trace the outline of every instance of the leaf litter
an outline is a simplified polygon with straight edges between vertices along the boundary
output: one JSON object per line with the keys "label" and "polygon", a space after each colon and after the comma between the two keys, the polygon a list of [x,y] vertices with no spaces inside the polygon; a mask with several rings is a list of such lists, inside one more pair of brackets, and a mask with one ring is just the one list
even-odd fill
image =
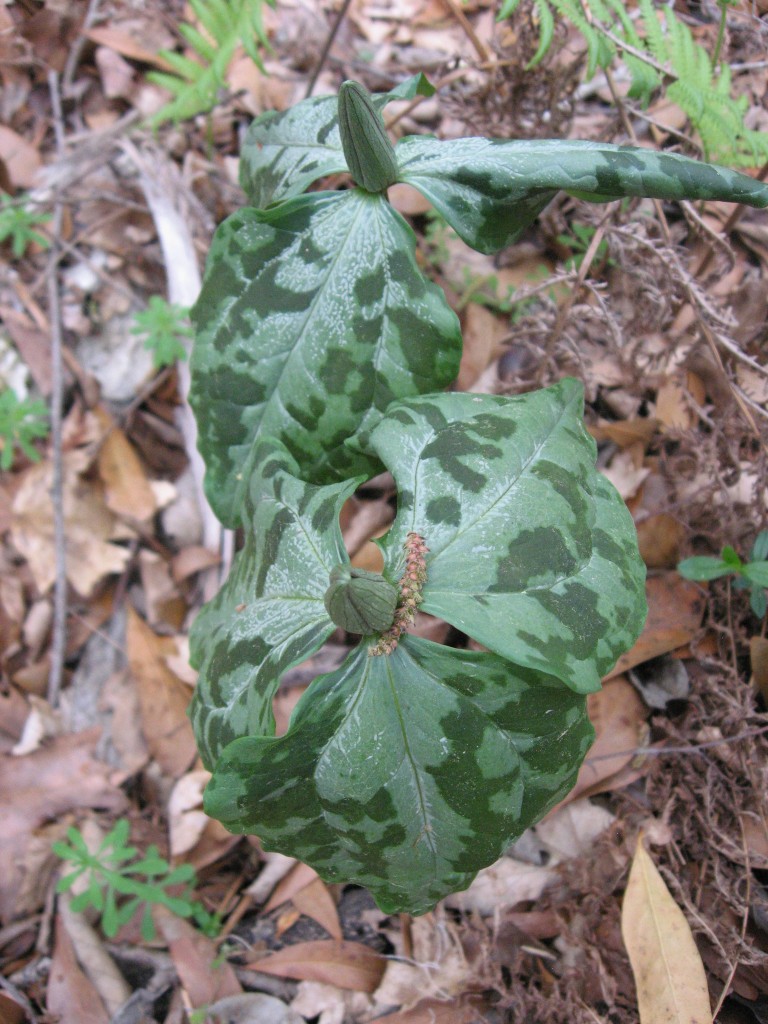
{"label": "leaf litter", "polygon": [[[54,460],[44,441],[36,466],[20,455],[0,482],[0,729],[4,825],[0,839],[0,952],[8,999],[34,1019],[128,1020],[128,1006],[142,1006],[147,1020],[173,1020],[206,1004],[213,1020],[236,1012],[280,1021],[466,1023],[476,1020],[633,1024],[662,1018],[641,981],[649,904],[691,931],[684,954],[698,980],[698,996],[684,996],[683,1021],[705,1013],[701,976],[724,1021],[759,1021],[768,990],[764,872],[768,867],[764,629],[726,580],[694,585],[674,572],[680,557],[733,547],[744,556],[766,519],[765,371],[765,216],[747,211],[726,238],[714,238],[732,212],[720,203],[682,212],[639,201],[606,212],[559,196],[520,243],[495,258],[472,256],[407,196],[394,199],[418,231],[420,264],[444,287],[461,318],[465,341],[459,389],[514,394],[575,374],[586,383],[588,424],[599,444],[601,468],[619,485],[635,518],[649,575],[649,621],[642,636],[589,705],[597,739],[565,804],[467,891],[420,919],[385,918],[360,889],[326,886],[307,868],[262,852],[255,840],[237,840],[202,815],[198,797],[204,780],[184,714],[192,689],[183,666],[184,639],[218,557],[203,547],[199,513],[183,496],[186,440],[176,413],[182,400],[177,370],[152,375],[150,361],[129,355],[131,318],[171,277],[134,166],[119,147],[132,119],[151,115],[165,100],[145,71],[164,67],[157,51],[180,44],[162,4],[59,5],[1,7],[4,100],[0,114],[0,188],[63,204],[61,302],[67,342],[64,473],[69,611],[62,713],[47,706],[55,548],[48,498]],[[367,61],[371,89],[419,69],[446,83],[437,100],[403,111],[395,131],[461,135],[622,137],[599,94],[576,90],[584,60],[583,39],[571,29],[535,71],[524,70],[537,45],[530,8],[497,25],[485,2],[465,5],[485,57],[442,3],[398,0],[384,8],[361,8],[346,18],[314,91],[333,91]],[[178,170],[179,191],[166,200],[181,205],[198,256],[208,248],[213,225],[241,204],[235,176],[239,135],[251,116],[269,108],[284,109],[303,95],[334,14],[329,5],[285,3],[264,12],[273,48],[263,74],[236,52],[220,102],[208,117],[165,127],[154,142]],[[92,954],[70,930],[74,916],[53,895],[57,863],[49,848],[70,824],[110,826],[126,816],[136,845],[153,843],[198,867],[198,897],[223,915],[224,946],[177,918],[157,915],[164,948],[147,945],[129,925],[112,945],[91,927]],[[46,253],[32,247],[0,284],[4,329],[43,394],[51,393],[46,349],[53,316],[43,287]],[[385,532],[394,514],[392,481],[383,475],[367,485],[345,506],[341,524],[356,565],[376,569],[372,538]],[[283,722],[312,676],[339,663],[348,641],[337,634],[309,665],[290,670],[277,697]],[[608,254],[579,280],[560,241],[574,222],[603,231]],[[648,702],[628,678],[635,668],[663,689],[657,666],[668,657],[685,669],[687,685]],[[66,118],[64,153],[51,146],[54,116],[45,92],[48,70],[55,70],[78,117]],[[443,642],[460,642],[444,623],[424,618],[416,630]],[[746,38],[733,28],[729,60],[752,57]],[[88,973],[104,962],[115,981],[102,991]],[[662,107],[650,131],[657,145],[677,136],[665,133]],[[647,881],[639,898],[635,884],[638,860]],[[132,138],[142,152],[150,143],[139,127]]]}

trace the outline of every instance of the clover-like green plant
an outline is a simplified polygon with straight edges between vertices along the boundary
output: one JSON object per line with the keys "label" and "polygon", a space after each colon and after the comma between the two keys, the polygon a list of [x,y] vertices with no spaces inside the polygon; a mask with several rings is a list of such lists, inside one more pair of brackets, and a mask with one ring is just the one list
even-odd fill
{"label": "clover-like green plant", "polygon": [[[616,660],[636,639],[645,617],[644,574],[631,517],[614,489],[595,469],[596,446],[583,427],[583,391],[574,379],[518,397],[444,393],[458,371],[460,327],[442,292],[421,274],[412,230],[387,202],[386,189],[397,180],[417,186],[465,242],[487,253],[512,243],[560,189],[598,201],[635,195],[728,199],[768,206],[768,187],[737,173],[667,154],[591,142],[405,138],[391,146],[380,113],[387,101],[430,90],[420,75],[387,94],[371,97],[356,83],[344,83],[339,96],[313,99],[254,121],[241,156],[242,182],[252,203],[222,223],[213,242],[201,296],[191,315],[196,328],[192,390],[211,502],[225,524],[243,526],[244,545],[220,594],[202,610],[191,630],[192,661],[201,671],[190,711],[201,755],[212,774],[204,806],[233,831],[258,834],[265,847],[299,856],[329,880],[365,883],[385,911],[424,912],[446,893],[463,887],[569,790],[592,734],[584,702]],[[397,516],[381,545],[383,572],[363,573],[351,567],[338,525],[341,506],[360,484],[387,468],[397,485]],[[285,670],[312,656],[339,626],[360,639],[338,670],[316,678],[302,697],[283,736],[276,738],[272,701]],[[480,645],[440,646],[408,632],[420,607]],[[302,194],[325,174],[351,171],[354,188]]]}
{"label": "clover-like green plant", "polygon": [[194,334],[187,322],[188,310],[178,305],[169,303],[159,296],[154,295],[150,298],[146,309],[135,314],[131,333],[145,337],[144,347],[152,352],[154,369],[160,369],[187,358],[187,351],[183,339]]}
{"label": "clover-like green plant", "polygon": [[67,892],[80,882],[83,888],[72,900],[72,909],[77,913],[92,907],[99,915],[102,929],[107,937],[112,937],[137,914],[141,912],[141,934],[148,942],[156,936],[151,907],[160,904],[179,916],[192,919],[206,934],[215,935],[220,927],[220,920],[190,894],[196,882],[195,868],[189,863],[173,867],[160,855],[156,846],[150,845],[142,856],[136,847],[128,845],[130,826],[126,819],[120,819],[104,838],[95,852],[90,851],[81,832],[72,826],[67,831],[68,843],[57,841],[52,846],[55,855],[72,865],[72,870],[57,881],[57,893]]}
{"label": "clover-like green plant", "polygon": [[19,260],[33,242],[44,249],[49,247],[51,241],[36,229],[51,220],[51,214],[36,208],[24,197],[15,199],[0,190],[0,243],[10,239],[12,256]]}
{"label": "clover-like green plant", "polygon": [[750,589],[750,605],[755,615],[762,619],[768,609],[766,590],[768,586],[768,531],[761,531],[756,537],[747,560],[744,562],[732,546],[725,546],[722,550],[720,558],[708,556],[692,556],[679,563],[678,571],[684,578],[699,581],[708,581],[727,576],[736,576],[734,587],[739,590]]}
{"label": "clover-like green plant", "polygon": [[17,447],[34,463],[40,460],[40,454],[34,446],[33,441],[46,437],[49,433],[48,410],[45,403],[38,399],[20,398],[12,388],[7,388],[0,392],[0,470],[7,471],[12,467]]}

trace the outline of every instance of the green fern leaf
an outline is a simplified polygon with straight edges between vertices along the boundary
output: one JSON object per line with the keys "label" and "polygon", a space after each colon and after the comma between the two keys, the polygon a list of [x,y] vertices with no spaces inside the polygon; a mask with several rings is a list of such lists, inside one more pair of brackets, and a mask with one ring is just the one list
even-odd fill
{"label": "green fern leaf", "polygon": [[164,50],[159,52],[174,72],[149,72],[146,78],[171,92],[173,99],[152,116],[149,123],[155,128],[168,121],[180,122],[210,110],[216,103],[221,92],[226,89],[226,71],[239,45],[258,66],[262,67],[260,48],[268,46],[262,12],[264,2],[274,3],[274,0],[189,0],[199,27],[186,23],[179,26],[179,31],[195,58]]}

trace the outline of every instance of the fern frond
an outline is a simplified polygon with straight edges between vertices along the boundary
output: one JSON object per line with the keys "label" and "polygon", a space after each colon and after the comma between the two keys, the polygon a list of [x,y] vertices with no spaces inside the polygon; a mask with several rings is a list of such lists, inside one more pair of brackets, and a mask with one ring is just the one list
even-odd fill
{"label": "fern frond", "polygon": [[242,46],[246,53],[259,67],[263,67],[260,49],[269,46],[263,22],[262,4],[275,0],[190,0],[190,5],[197,21],[196,25],[184,23],[179,26],[179,31],[194,56],[189,57],[170,51],[159,51],[174,72],[149,72],[146,78],[166,89],[172,94],[173,99],[151,117],[150,123],[154,128],[168,121],[180,122],[210,110],[216,103],[221,92],[226,89],[226,72],[238,46]]}
{"label": "fern frond", "polygon": [[[536,52],[526,67],[531,68],[535,66],[541,61],[548,51],[554,35],[555,25],[554,16],[547,0],[533,0],[539,16],[540,34],[539,44]],[[513,0],[516,6],[519,0]]]}
{"label": "fern frond", "polygon": [[[702,150],[707,159],[748,167],[764,162],[768,156],[768,133],[747,129],[744,123],[748,100],[733,96],[730,72],[727,64],[717,68],[704,47],[697,43],[690,29],[668,6],[659,11],[652,0],[637,0],[636,17],[632,17],[624,0],[531,0],[539,14],[541,40],[532,63],[537,63],[547,54],[554,35],[554,14],[574,25],[583,35],[587,48],[587,77],[592,77],[598,68],[607,68],[614,60],[621,59],[631,75],[630,96],[647,106],[656,90],[666,86],[668,98],[683,110],[700,140]],[[504,0],[500,17],[505,17],[517,10],[522,0]]]}

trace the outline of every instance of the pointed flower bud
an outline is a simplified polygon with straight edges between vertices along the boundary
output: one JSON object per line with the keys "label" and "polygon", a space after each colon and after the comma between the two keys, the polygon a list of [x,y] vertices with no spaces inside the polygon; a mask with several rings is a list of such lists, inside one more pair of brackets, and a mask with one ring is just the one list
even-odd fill
{"label": "pointed flower bud", "polygon": [[324,596],[324,603],[330,617],[335,624],[350,632],[369,636],[386,631],[393,624],[398,595],[398,589],[381,575],[346,564],[335,567],[330,574],[330,584]]}
{"label": "pointed flower bud", "polygon": [[370,96],[363,86],[353,80],[342,83],[338,99],[338,116],[342,146],[349,170],[355,183],[367,191],[374,193],[380,193],[398,180],[398,166],[394,148],[387,135],[382,116],[372,103]]}

